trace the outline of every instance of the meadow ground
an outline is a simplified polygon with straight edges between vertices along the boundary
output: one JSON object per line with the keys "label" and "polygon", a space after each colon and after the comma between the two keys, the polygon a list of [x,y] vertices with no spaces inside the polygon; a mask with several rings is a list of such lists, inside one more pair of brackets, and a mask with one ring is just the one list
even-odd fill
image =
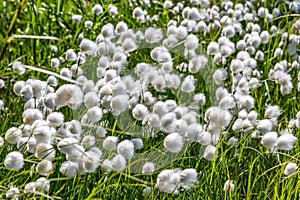
{"label": "meadow ground", "polygon": [[[213,0],[207,7],[204,1],[183,1],[182,10],[179,1],[153,1],[150,8],[142,1],[114,1],[60,0],[54,1],[30,0],[26,1],[2,0],[0,7],[0,79],[0,100],[0,135],[3,139],[0,143],[0,198],[16,197],[23,199],[196,199],[300,199],[300,174],[297,168],[288,173],[286,167],[288,163],[300,164],[300,145],[298,139],[300,135],[299,73],[300,65],[299,47],[300,43],[300,2],[296,10],[288,1],[233,1],[227,4]],[[96,110],[91,110],[88,102],[79,97],[79,101],[86,106],[77,107],[75,102],[58,102],[58,89],[76,79],[83,81],[79,85],[79,93],[97,92]],[[77,140],[80,151],[75,150],[79,156],[71,158],[60,142],[66,135],[57,136],[61,127],[69,131],[70,121],[75,119],[81,122],[82,130],[72,138]],[[117,137],[119,142],[141,137],[144,148],[131,148],[123,143],[124,149],[119,144],[116,152],[103,145],[108,136]],[[190,178],[190,185],[183,184],[184,176],[181,171],[173,171],[164,177],[161,173],[166,169],[196,169],[197,179]],[[34,147],[33,151],[27,146],[30,137],[37,141],[39,136],[43,144],[51,145],[51,152],[39,154]],[[35,94],[35,86],[46,83],[26,81],[30,78],[43,81],[50,85],[49,75],[55,75],[59,85],[46,89],[39,94]],[[115,33],[109,23],[115,27],[122,20],[135,35],[124,37]],[[26,117],[23,110],[38,109],[44,121],[33,125],[32,116]],[[136,83],[122,77],[138,74],[138,63],[150,63],[149,72],[140,67],[140,79]],[[63,122],[56,127],[48,117],[53,111],[63,113]],[[146,161],[153,162],[156,168],[149,176],[142,172],[141,167]],[[166,100],[174,100],[175,104],[169,102],[170,109],[161,114],[159,105],[154,111],[154,103],[160,101],[167,107]],[[23,162],[17,159],[9,161],[6,156],[12,151],[20,151],[24,157]],[[116,76],[109,69],[119,73],[123,86],[104,80]],[[7,131],[12,127],[19,127],[20,135],[10,136]],[[77,168],[72,171],[61,167],[65,162],[76,164]],[[158,116],[157,126],[150,123],[148,118],[153,112]],[[51,183],[45,182],[39,186],[34,182],[44,175]],[[24,80],[21,94],[17,94],[15,84]],[[130,84],[139,84],[142,92],[131,91]],[[110,57],[107,66],[101,66],[100,57]],[[174,117],[178,107],[186,109],[187,113]],[[45,100],[54,93],[53,108]],[[48,131],[36,133],[37,126],[46,126]],[[103,127],[107,134],[99,136],[97,126]],[[215,54],[209,48],[214,40],[217,45]],[[152,95],[147,105],[144,95],[146,91]],[[69,48],[76,52],[74,61],[70,58]],[[43,161],[51,167],[47,170],[39,165]],[[121,95],[114,95],[124,87],[128,89]],[[172,80],[183,79],[176,88]],[[169,75],[170,87],[162,77]],[[111,84],[108,92],[99,88]],[[92,8],[99,3],[103,10],[97,10]],[[262,36],[262,31],[267,31],[269,35],[267,39]],[[196,9],[184,13],[185,6]],[[125,111],[121,108],[124,101],[129,109]],[[145,37],[148,27],[157,27],[152,30]],[[86,78],[77,79],[80,71]],[[53,115],[55,122],[59,123],[59,116]],[[286,139],[278,139],[286,134],[291,136]],[[169,48],[152,50],[163,45]],[[216,90],[221,86],[229,91]],[[164,34],[155,32],[160,27]],[[74,15],[80,15],[78,24]],[[47,156],[55,151],[53,159]],[[94,154],[103,154],[99,160]],[[114,16],[115,8],[110,5],[116,6],[118,13]],[[204,18],[206,11],[211,19]],[[41,137],[46,132],[52,136]],[[87,158],[87,154],[92,156],[92,162]],[[19,161],[20,169],[14,167]],[[145,78],[149,78],[149,83],[144,83]],[[108,141],[114,146],[118,142]],[[26,133],[24,124],[29,125]],[[122,96],[120,102],[115,96]],[[88,39],[84,45],[83,38]],[[191,61],[196,56],[195,63]]]}

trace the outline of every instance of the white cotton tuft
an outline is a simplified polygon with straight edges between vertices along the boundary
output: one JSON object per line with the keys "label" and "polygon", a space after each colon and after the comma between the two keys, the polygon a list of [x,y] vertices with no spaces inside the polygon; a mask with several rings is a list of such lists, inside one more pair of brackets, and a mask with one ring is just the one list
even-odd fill
{"label": "white cotton tuft", "polygon": [[14,71],[21,75],[22,74],[26,73],[25,72],[25,68],[21,62],[17,61],[13,62],[12,68],[13,70]]}
{"label": "white cotton tuft", "polygon": [[158,116],[161,117],[167,113],[167,111],[168,113],[167,108],[164,102],[160,101],[156,102],[153,106],[152,111],[153,109],[153,113],[160,115]]}
{"label": "white cotton tuft", "polygon": [[85,152],[82,159],[83,163],[83,166],[86,171],[92,173],[90,172],[95,172],[98,167],[99,167],[100,163],[100,158],[102,154],[102,152],[98,149],[97,148],[97,152],[92,151],[92,150]]}
{"label": "white cotton tuft", "polygon": [[96,53],[97,49],[97,44],[94,42],[88,39],[84,38],[81,42],[79,46],[80,46],[80,50],[88,55],[91,55]]}
{"label": "white cotton tuft", "polygon": [[181,88],[182,91],[188,93],[193,92],[195,89],[195,80],[193,76],[192,75],[188,75],[184,80],[182,83]]}
{"label": "white cotton tuft", "polygon": [[36,148],[35,155],[35,157],[41,160],[45,159],[46,160],[50,160],[50,161],[54,160],[55,156],[55,151],[54,147],[50,144],[44,143],[39,143]]}
{"label": "white cotton tuft", "polygon": [[35,191],[42,193],[47,192],[49,192],[50,186],[50,181],[43,177],[40,178],[35,181]]}
{"label": "white cotton tuft", "polygon": [[214,41],[212,43],[211,41],[208,45],[207,50],[207,54],[211,55],[215,55],[220,52],[220,47],[218,43]]}
{"label": "white cotton tuft", "polygon": [[87,114],[87,116],[88,120],[89,120],[95,123],[101,120],[102,116],[102,109],[97,106],[96,106],[89,108],[86,114]]}
{"label": "white cotton tuft", "polygon": [[20,191],[17,187],[11,186],[9,190],[7,191],[5,195],[6,199],[11,199],[18,200],[18,196],[20,195]]}
{"label": "white cotton tuft", "polygon": [[132,113],[134,118],[138,120],[142,120],[147,116],[148,112],[148,111],[147,107],[142,104],[138,104],[133,108]]}
{"label": "white cotton tuft", "polygon": [[269,106],[271,105],[267,106],[266,111],[265,109],[264,117],[269,119],[273,118],[277,118],[281,113],[281,112],[278,106],[277,105],[273,106]]}
{"label": "white cotton tuft", "polygon": [[201,69],[205,69],[206,66],[208,62],[208,59],[203,55],[198,55],[200,56],[196,56],[191,59],[190,60],[188,64],[188,68],[189,72],[193,73],[194,74],[198,73]]}
{"label": "white cotton tuft", "polygon": [[196,170],[194,169],[184,169],[184,170],[180,172],[180,183],[184,188],[188,189],[192,187],[197,181],[197,176],[198,174]]}
{"label": "white cotton tuft", "polygon": [[11,144],[17,144],[18,140],[22,137],[22,130],[16,127],[13,127],[11,128],[6,131],[5,138],[6,141]]}
{"label": "white cotton tuft", "polygon": [[149,175],[153,174],[154,170],[155,172],[155,167],[154,163],[150,162],[147,162],[143,165],[142,170],[142,174]]}
{"label": "white cotton tuft", "polygon": [[269,42],[270,36],[269,32],[268,31],[264,31],[260,33],[260,39],[262,44],[267,44]]}
{"label": "white cotton tuft", "polygon": [[261,132],[266,133],[271,131],[273,127],[271,120],[267,119],[262,119],[264,120],[259,120],[258,122],[257,129]]}
{"label": "white cotton tuft", "polygon": [[129,140],[125,140],[121,142],[120,142],[117,147],[117,153],[123,156],[127,159],[133,157],[134,155],[134,146],[133,142],[132,142]]}
{"label": "white cotton tuft", "polygon": [[205,148],[204,155],[203,154],[204,158],[210,161],[214,160],[214,159],[216,152],[216,147],[212,145],[209,145]]}
{"label": "white cotton tuft", "polygon": [[77,175],[79,168],[78,163],[73,162],[69,161],[64,161],[66,162],[63,162],[59,170],[62,174],[70,178],[75,177],[73,176]]}
{"label": "white cotton tuft", "polygon": [[61,126],[64,122],[64,115],[62,113],[58,112],[54,112],[48,115],[46,120],[48,125],[52,127],[57,127]]}
{"label": "white cotton tuft", "polygon": [[87,135],[83,137],[81,141],[81,145],[86,149],[88,149],[95,145],[96,141],[95,137],[91,135]]}
{"label": "white cotton tuft", "polygon": [[228,74],[227,70],[223,68],[220,68],[216,70],[213,75],[213,79],[215,80],[216,84],[221,85],[223,81],[227,79],[228,78]]}
{"label": "white cotton tuft", "polygon": [[208,145],[212,143],[212,134],[209,132],[205,131],[204,130],[202,134],[200,134],[198,141],[201,145]]}
{"label": "white cotton tuft", "polygon": [[127,38],[123,41],[122,45],[123,49],[127,52],[131,52],[136,50],[137,48],[136,42],[131,38]]}
{"label": "white cotton tuft", "polygon": [[175,132],[176,133],[172,133],[166,136],[164,140],[164,146],[168,151],[173,153],[177,153],[182,150],[182,148],[184,144],[184,140],[182,136]]}
{"label": "white cotton tuft", "polygon": [[282,135],[277,139],[276,144],[276,148],[282,150],[290,150],[292,149],[294,145],[297,140],[297,138],[291,134],[284,134]]}
{"label": "white cotton tuft", "polygon": [[193,99],[194,99],[194,101],[197,105],[201,106],[205,105],[206,101],[206,96],[202,93],[198,93],[200,94],[196,94]]}
{"label": "white cotton tuft", "polygon": [[173,132],[176,126],[175,121],[176,123],[176,116],[173,112],[169,112],[171,113],[168,113],[162,116],[160,122],[160,126],[161,130],[165,131],[165,132],[169,133]]}
{"label": "white cotton tuft", "polygon": [[40,174],[44,176],[47,176],[52,169],[53,169],[53,165],[51,161],[47,160],[42,160],[42,161],[38,163],[36,167],[36,171]]}
{"label": "white cotton tuft", "polygon": [[186,39],[185,44],[185,48],[190,51],[190,50],[194,50],[198,47],[199,43],[199,41],[198,37],[192,34],[191,34],[187,36]]}
{"label": "white cotton tuft", "polygon": [[18,170],[22,169],[24,165],[24,158],[23,154],[17,151],[13,151],[13,152],[8,153],[5,158],[4,162],[4,166],[7,168],[11,169]]}
{"label": "white cotton tuft", "polygon": [[66,60],[69,61],[75,61],[77,58],[77,56],[73,49],[69,49],[68,51],[67,49],[66,56]]}
{"label": "white cotton tuft", "polygon": [[270,150],[274,150],[278,136],[277,137],[277,132],[269,132],[264,135],[263,136],[261,140],[261,144],[266,147],[270,149]]}
{"label": "white cotton tuft", "polygon": [[111,108],[114,110],[121,112],[125,111],[128,107],[129,103],[129,96],[127,95],[118,95],[114,97],[113,97],[111,101]]}
{"label": "white cotton tuft", "polygon": [[103,14],[103,9],[101,5],[99,4],[97,4],[93,6],[92,10],[93,14],[96,14],[94,15],[99,16],[102,12]]}
{"label": "white cotton tuft", "polygon": [[117,137],[113,136],[109,136],[105,138],[102,145],[103,145],[103,148],[109,151],[116,150],[118,139]]}
{"label": "white cotton tuft", "polygon": [[161,29],[157,29],[152,27],[150,27],[146,29],[145,34],[145,38],[147,42],[153,44],[151,43],[155,43],[161,41],[163,39],[163,35]]}
{"label": "white cotton tuft", "polygon": [[75,138],[68,137],[70,138],[65,138],[59,141],[57,145],[59,151],[60,151],[65,154],[73,155],[77,154],[81,154],[81,148],[79,146],[79,141]]}
{"label": "white cotton tuft", "polygon": [[224,184],[223,190],[226,192],[233,191],[234,191],[235,186],[232,180],[227,180]]}
{"label": "white cotton tuft", "polygon": [[97,106],[100,100],[96,92],[89,92],[85,94],[84,99],[84,103],[87,108],[91,108],[92,107]]}
{"label": "white cotton tuft", "polygon": [[115,156],[111,161],[111,165],[114,170],[119,171],[123,170],[126,166],[127,163],[126,160],[123,155],[122,155],[119,154]]}
{"label": "white cotton tuft", "polygon": [[134,145],[134,149],[142,149],[144,145],[143,142],[144,141],[140,138],[135,138],[131,139],[131,141]]}
{"label": "white cotton tuft", "polygon": [[60,62],[58,58],[51,58],[50,63],[52,64],[50,64],[52,68],[57,69],[59,68],[60,64]]}
{"label": "white cotton tuft", "polygon": [[82,103],[84,94],[79,86],[71,84],[63,84],[56,92],[56,94],[55,103],[57,107],[62,107],[67,105],[68,106],[73,109],[76,108]]}
{"label": "white cotton tuft", "polygon": [[284,170],[284,174],[287,176],[288,176],[296,172],[298,168],[297,164],[295,163],[289,162],[286,166]]}
{"label": "white cotton tuft", "polygon": [[179,26],[176,30],[176,37],[179,39],[183,39],[187,37],[188,33],[187,28],[183,26]]}

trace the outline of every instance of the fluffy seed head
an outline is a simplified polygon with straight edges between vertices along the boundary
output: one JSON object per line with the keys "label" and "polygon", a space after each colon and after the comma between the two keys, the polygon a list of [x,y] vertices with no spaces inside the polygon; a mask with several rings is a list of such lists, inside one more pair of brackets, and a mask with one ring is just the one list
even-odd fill
{"label": "fluffy seed head", "polygon": [[120,142],[117,147],[117,150],[118,154],[119,154],[123,156],[127,159],[133,157],[134,153],[134,145],[131,141],[127,140],[123,140],[125,141]]}
{"label": "fluffy seed head", "polygon": [[177,153],[177,152],[181,151],[184,143],[183,137],[177,133],[175,132],[176,133],[172,133],[165,137],[164,142],[164,147],[169,151],[173,153]]}
{"label": "fluffy seed head", "polygon": [[17,151],[13,151],[13,152],[8,153],[5,158],[4,162],[4,166],[7,168],[11,169],[18,170],[22,169],[24,165],[24,159],[23,154]]}

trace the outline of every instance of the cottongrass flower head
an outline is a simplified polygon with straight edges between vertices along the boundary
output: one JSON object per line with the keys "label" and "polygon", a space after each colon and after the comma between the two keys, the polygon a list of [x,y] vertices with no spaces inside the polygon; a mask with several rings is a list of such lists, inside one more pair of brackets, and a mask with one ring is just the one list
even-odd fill
{"label": "cottongrass flower head", "polygon": [[127,52],[128,52],[128,53],[136,50],[137,48],[136,42],[131,38],[127,38],[123,41],[122,45],[123,49]]}
{"label": "cottongrass flower head", "polygon": [[72,19],[75,23],[80,23],[82,19],[82,16],[80,15],[74,15],[73,14]]}
{"label": "cottongrass flower head", "polygon": [[82,159],[83,163],[83,166],[86,171],[92,173],[90,172],[95,172],[96,170],[100,165],[100,159],[102,155],[102,153],[97,147],[97,150],[92,150],[85,152]]}
{"label": "cottongrass flower head", "polygon": [[145,34],[145,38],[148,43],[153,44],[151,43],[156,43],[162,40],[163,39],[163,35],[161,29],[157,29],[152,27],[150,27],[146,29]]}
{"label": "cottongrass flower head", "polygon": [[180,175],[172,170],[163,170],[163,171],[159,173],[157,177],[157,181],[155,186],[162,192],[177,194],[178,194],[178,188],[180,179]]}
{"label": "cottongrass flower head", "polygon": [[206,68],[207,62],[208,64],[208,59],[203,55],[198,55],[200,56],[196,56],[192,58],[191,58],[188,64],[188,68],[189,72],[193,73],[194,74],[198,73],[200,70]]}
{"label": "cottongrass flower head", "polygon": [[166,136],[164,140],[164,146],[167,150],[168,151],[173,153],[177,153],[181,151],[183,147],[184,143],[184,139],[179,133],[175,132],[176,133],[172,133]]}
{"label": "cottongrass flower head", "polygon": [[129,140],[124,140],[118,144],[117,147],[117,153],[123,156],[127,159],[133,157],[134,155],[134,146],[133,142],[132,142]]}
{"label": "cottongrass flower head", "polygon": [[20,75],[25,73],[25,68],[21,62],[17,61],[13,62],[12,68],[13,70],[14,71],[19,74],[20,74]]}
{"label": "cottongrass flower head", "polygon": [[6,141],[11,144],[16,144],[18,141],[22,136],[22,130],[16,127],[13,127],[11,128],[6,131],[5,138]]}
{"label": "cottongrass flower head", "polygon": [[66,60],[69,61],[73,61],[77,60],[77,56],[73,49],[70,49],[66,51]]}
{"label": "cottongrass flower head", "polygon": [[24,158],[23,154],[17,151],[13,151],[13,152],[8,153],[5,158],[4,162],[4,166],[7,168],[15,170],[19,170],[23,168],[24,164]]}
{"label": "cottongrass flower head", "polygon": [[6,192],[5,197],[8,199],[13,199],[18,200],[18,196],[20,195],[20,191],[19,188],[15,187],[16,186],[11,186],[9,190]]}
{"label": "cottongrass flower head", "polygon": [[198,46],[199,41],[198,37],[192,34],[191,34],[187,36],[186,39],[185,44],[185,48],[190,51],[191,50],[195,50]]}
{"label": "cottongrass flower head", "polygon": [[84,95],[84,100],[83,100],[86,107],[89,108],[96,106],[97,106],[100,100],[100,99],[96,92],[92,91],[93,92],[89,92]]}
{"label": "cottongrass flower head", "polygon": [[223,81],[227,79],[228,78],[228,74],[227,70],[223,68],[220,68],[216,70],[213,75],[213,79],[215,80],[216,84],[221,85]]}
{"label": "cottongrass flower head", "polygon": [[128,30],[128,26],[125,22],[121,21],[122,22],[118,22],[117,26],[116,24],[115,32],[118,36],[119,35],[124,32]]}
{"label": "cottongrass flower head", "polygon": [[87,55],[91,55],[96,53],[97,49],[97,44],[94,42],[88,39],[84,38],[81,42],[79,46],[80,46],[81,51],[87,54]]}
{"label": "cottongrass flower head", "polygon": [[298,168],[297,164],[292,162],[289,162],[286,166],[284,170],[284,175],[288,176],[296,172]]}
{"label": "cottongrass flower head", "polygon": [[234,191],[235,187],[235,186],[232,180],[227,180],[224,184],[223,190],[226,192],[233,191]]}
{"label": "cottongrass flower head", "polygon": [[265,133],[270,132],[272,130],[273,126],[272,122],[270,121],[272,120],[266,119],[262,119],[264,120],[259,120],[257,125],[257,129],[262,132]]}
{"label": "cottongrass flower head", "polygon": [[264,134],[261,140],[261,144],[266,147],[270,149],[270,150],[274,150],[274,149],[276,145],[277,139],[278,137],[277,132],[269,132],[265,134]]}
{"label": "cottongrass flower head", "polygon": [[35,153],[35,157],[41,160],[46,159],[44,160],[49,160],[51,161],[55,159],[55,154],[56,152],[54,148],[51,144],[43,143],[41,143],[37,145]]}
{"label": "cottongrass flower head", "polygon": [[183,81],[181,86],[181,90],[184,92],[189,93],[194,91],[195,89],[195,80],[194,76],[190,75],[188,75]]}
{"label": "cottongrass flower head", "polygon": [[50,181],[43,177],[40,178],[35,181],[35,191],[43,193],[45,192],[49,192],[50,188]]}
{"label": "cottongrass flower head", "polygon": [[53,169],[53,165],[51,161],[47,160],[42,160],[42,161],[38,163],[36,167],[36,171],[40,174],[44,176],[47,176],[52,169]]}
{"label": "cottongrass flower head", "polygon": [[52,58],[50,62],[52,64],[50,64],[52,68],[57,69],[59,68],[60,64],[60,62],[58,58]]}
{"label": "cottongrass flower head", "polygon": [[87,114],[87,116],[88,120],[89,120],[94,123],[95,123],[101,120],[102,116],[103,116],[102,111],[102,109],[97,106],[95,106],[90,108],[89,108],[86,114]]}
{"label": "cottongrass flower head", "polygon": [[276,118],[281,115],[281,112],[278,106],[277,105],[273,106],[269,105],[269,107],[268,105],[265,111],[264,116],[264,117],[269,119],[274,118]]}
{"label": "cottongrass flower head", "polygon": [[128,108],[129,104],[129,96],[127,95],[118,95],[114,97],[113,97],[110,104],[111,108],[114,110],[121,112],[125,111]]}
{"label": "cottongrass flower head", "polygon": [[142,174],[146,175],[150,175],[153,174],[154,170],[155,172],[155,166],[153,162],[147,162],[143,165],[142,170]]}
{"label": "cottongrass flower head", "polygon": [[102,145],[105,150],[109,151],[116,150],[118,139],[117,137],[113,136],[109,136],[105,138]]}
{"label": "cottongrass flower head", "polygon": [[101,5],[99,4],[97,4],[93,6],[92,10],[93,14],[96,14],[94,15],[98,16],[103,13],[103,9]]}
{"label": "cottongrass flower head", "polygon": [[92,28],[94,24],[93,23],[92,21],[88,20],[87,19],[84,23],[84,27],[87,28]]}
{"label": "cottongrass flower head", "polygon": [[94,136],[90,135],[87,135],[83,137],[81,141],[81,145],[86,149],[88,149],[94,146],[96,142],[96,140]]}
{"label": "cottongrass flower head", "polygon": [[79,143],[80,143],[77,139],[72,137],[67,137],[69,138],[65,138],[59,141],[57,145],[59,151],[63,152],[61,153],[72,155],[80,153],[81,152],[77,152],[81,150],[80,146],[79,148]]}
{"label": "cottongrass flower head", "polygon": [[80,105],[83,101],[84,94],[79,86],[72,84],[65,84],[58,88],[58,89],[55,94],[56,94],[55,103],[57,107],[69,106],[69,107],[74,109]]}
{"label": "cottongrass flower head", "polygon": [[133,108],[132,113],[133,117],[138,120],[142,120],[146,117],[148,113],[148,109],[145,105],[141,104],[138,104]]}
{"label": "cottongrass flower head", "polygon": [[48,115],[46,120],[48,125],[52,127],[57,127],[61,126],[64,122],[64,115],[62,113],[58,112],[54,112]]}
{"label": "cottongrass flower head", "polygon": [[211,145],[209,145],[205,148],[203,157],[208,160],[210,161],[214,160],[216,152],[216,150],[217,150],[215,146]]}
{"label": "cottongrass flower head", "polygon": [[294,145],[297,140],[297,138],[291,134],[287,133],[288,134],[284,134],[279,137],[278,138],[276,142],[276,148],[282,150],[290,150],[292,149]]}
{"label": "cottongrass flower head", "polygon": [[198,174],[196,170],[194,169],[184,169],[184,170],[180,172],[180,183],[181,187],[185,188],[186,189],[190,189],[197,181],[197,176]]}
{"label": "cottongrass flower head", "polygon": [[195,95],[193,99],[195,100],[193,101],[197,104],[196,105],[202,106],[205,105],[206,101],[206,97],[203,93],[199,93]]}
{"label": "cottongrass flower head", "polygon": [[78,174],[78,172],[79,168],[78,163],[73,162],[69,161],[64,161],[66,162],[63,162],[59,170],[62,174],[70,178],[71,178]]}
{"label": "cottongrass flower head", "polygon": [[121,171],[125,168],[127,163],[126,160],[123,155],[118,154],[118,155],[115,156],[111,161],[111,165],[113,169],[117,171]]}

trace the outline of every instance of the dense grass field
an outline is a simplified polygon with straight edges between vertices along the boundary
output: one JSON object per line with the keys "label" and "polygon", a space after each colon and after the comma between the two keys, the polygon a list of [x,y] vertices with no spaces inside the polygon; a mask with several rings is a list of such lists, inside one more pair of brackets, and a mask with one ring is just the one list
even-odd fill
{"label": "dense grass field", "polygon": [[[152,1],[148,7],[146,1],[133,0],[129,1],[48,0],[2,0],[0,6],[0,133],[0,199],[193,199],[300,199],[300,175],[298,166],[300,162],[300,106],[299,102],[300,82],[300,2],[278,1],[193,1]],[[9,159],[7,154],[19,151],[23,157]],[[155,169],[143,169],[145,162],[153,162]],[[184,174],[188,168],[194,173]]]}

